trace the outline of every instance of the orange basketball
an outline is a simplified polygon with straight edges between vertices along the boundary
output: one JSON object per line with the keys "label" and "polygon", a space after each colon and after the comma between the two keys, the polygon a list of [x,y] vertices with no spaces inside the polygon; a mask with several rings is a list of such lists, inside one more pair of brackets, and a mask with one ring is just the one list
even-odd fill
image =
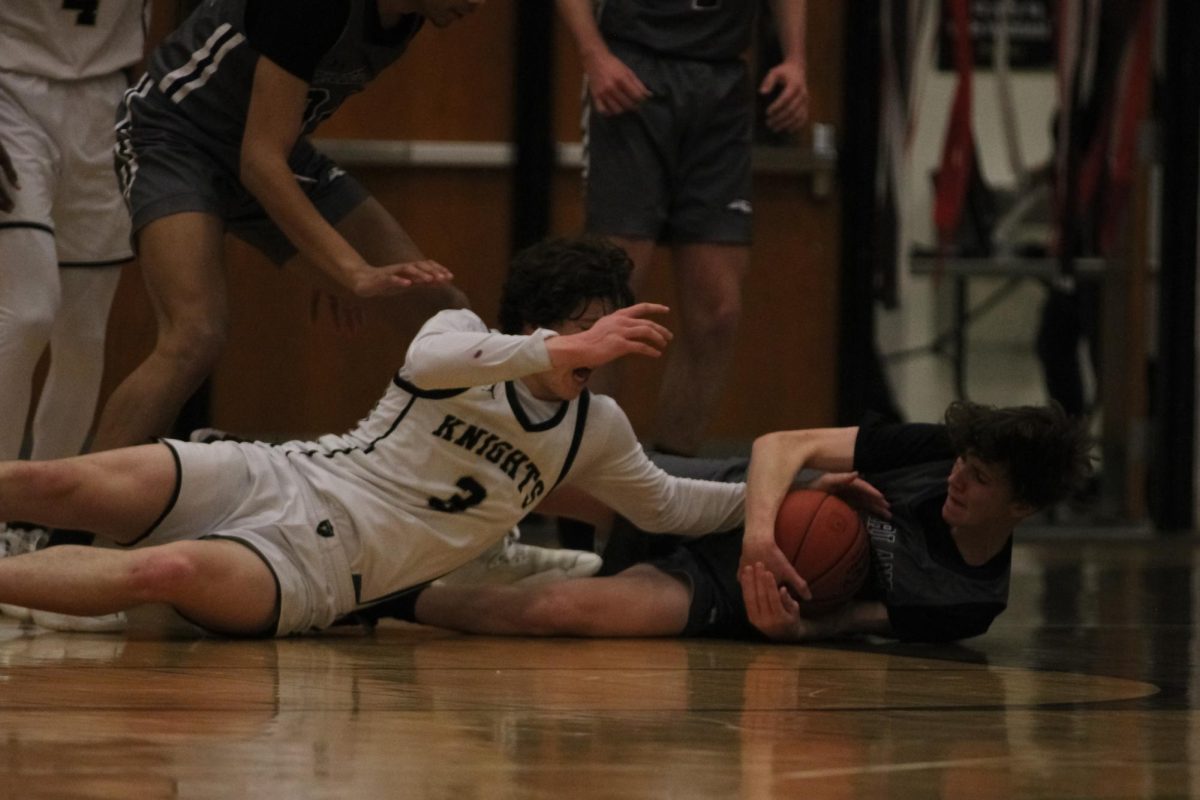
{"label": "orange basketball", "polygon": [[775,523],[776,543],[808,584],[813,596],[810,601],[801,601],[801,612],[807,616],[820,616],[849,601],[863,585],[868,571],[869,549],[864,525],[857,512],[839,498],[824,492],[804,489],[791,491],[781,504]]}

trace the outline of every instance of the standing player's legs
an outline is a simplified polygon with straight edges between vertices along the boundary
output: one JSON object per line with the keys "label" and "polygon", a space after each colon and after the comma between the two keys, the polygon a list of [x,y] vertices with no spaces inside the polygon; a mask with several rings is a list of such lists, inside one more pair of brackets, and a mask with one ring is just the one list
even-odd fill
{"label": "standing player's legs", "polygon": [[17,458],[23,442],[35,368],[45,349],[61,298],[52,212],[57,183],[59,160],[53,129],[53,114],[61,93],[50,81],[34,76],[0,70],[0,140],[17,173],[19,185],[6,187],[14,205],[10,212],[0,212],[0,460]]}
{"label": "standing player's legs", "polygon": [[742,305],[742,285],[749,268],[750,252],[748,246],[717,244],[676,245],[671,251],[681,329],[666,367],[658,399],[652,440],[660,450],[680,454],[695,454],[702,443],[706,428],[725,385],[725,381],[734,353]]}
{"label": "standing player's legs", "polygon": [[[30,227],[0,227],[0,459],[11,460],[20,455],[31,397],[34,372],[48,342],[60,300],[57,265],[52,234],[47,230]],[[0,516],[0,523],[14,518]]]}
{"label": "standing player's legs", "polygon": [[421,593],[415,604],[414,614],[416,622],[471,633],[497,635],[574,636],[673,636],[685,631],[692,595],[684,583],[654,567],[642,563],[611,577],[573,579],[532,586],[432,586]]}
{"label": "standing player's legs", "polygon": [[[637,301],[658,300],[655,298],[648,298],[644,296],[645,289],[651,269],[656,247],[655,240],[615,235],[608,235],[608,239],[621,248],[628,254],[633,265],[630,281],[630,286]],[[590,381],[590,386],[594,392],[619,398],[619,391],[621,383],[621,368],[624,361],[617,361],[596,371]]]}
{"label": "standing player's legs", "polygon": [[31,458],[38,460],[68,457],[82,451],[93,422],[104,369],[106,330],[109,312],[121,274],[121,266],[89,268],[67,268],[60,271],[62,290],[62,305],[55,319],[50,339],[50,364],[33,422]]}
{"label": "standing player's legs", "polygon": [[227,284],[222,257],[223,223],[214,215],[198,212],[185,212],[162,217],[147,224],[138,234],[139,258],[148,295],[156,316],[158,332],[153,352],[116,388],[101,414],[92,448],[96,451],[142,443],[167,432],[187,399],[191,396],[211,370],[226,341],[228,326]]}

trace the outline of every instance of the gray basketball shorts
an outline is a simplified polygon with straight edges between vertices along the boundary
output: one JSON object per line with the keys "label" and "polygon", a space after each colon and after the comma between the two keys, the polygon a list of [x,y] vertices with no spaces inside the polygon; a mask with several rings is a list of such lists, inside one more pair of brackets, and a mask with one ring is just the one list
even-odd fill
{"label": "gray basketball shorts", "polygon": [[[188,121],[153,106],[149,99],[136,97],[128,101],[118,112],[116,157],[118,177],[132,217],[134,233],[157,219],[184,212],[207,212],[224,220],[227,231],[260,250],[275,264],[284,264],[297,250],[238,179],[240,142],[234,145],[205,139]],[[369,197],[369,192],[328,157],[317,151],[307,139],[300,139],[288,159],[296,181],[325,220],[334,225]]]}
{"label": "gray basketball shorts", "polygon": [[637,48],[613,41],[612,51],[637,74],[653,95],[635,110],[614,116],[602,116],[587,104],[584,116],[584,176],[587,225],[590,232],[674,243],[748,244],[751,240],[751,154],[754,106],[747,66],[742,60],[709,62],[659,57]]}
{"label": "gray basketball shorts", "polygon": [[236,541],[252,550],[273,573],[278,591],[278,619],[273,629],[262,634],[280,636],[324,629],[356,607],[355,594],[344,538],[349,534],[349,523],[336,509],[326,505],[295,470],[282,452],[255,443],[224,441],[207,444],[163,440],[175,457],[177,469],[177,491],[164,516],[134,546],[162,545],[173,541],[219,539]]}

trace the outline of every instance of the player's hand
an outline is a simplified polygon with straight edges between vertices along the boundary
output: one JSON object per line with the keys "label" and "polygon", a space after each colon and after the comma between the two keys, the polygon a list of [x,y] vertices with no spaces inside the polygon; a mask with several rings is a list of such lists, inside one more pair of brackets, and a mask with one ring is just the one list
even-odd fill
{"label": "player's hand", "polygon": [[585,60],[584,68],[588,78],[588,88],[595,108],[601,115],[610,116],[634,110],[652,94],[633,71],[624,62],[606,50]]}
{"label": "player's hand", "polygon": [[362,304],[353,299],[348,298],[320,289],[313,289],[310,301],[310,319],[314,324],[319,323],[322,316],[327,314],[331,320],[335,331],[345,335],[353,335],[361,329],[365,322],[365,311]]}
{"label": "player's hand", "polygon": [[741,567],[738,575],[749,620],[756,628],[769,638],[776,641],[812,641],[830,638],[844,633],[843,624],[851,604],[815,618],[808,618],[802,615],[799,604],[784,587],[776,585],[773,577],[761,563]]}
{"label": "player's hand", "polygon": [[7,213],[12,211],[16,205],[11,192],[20,189],[18,176],[10,156],[2,144],[0,144],[0,170],[6,180],[0,181],[0,211]]}
{"label": "player's hand", "polygon": [[453,274],[445,267],[436,261],[428,260],[400,263],[379,267],[371,267],[360,269],[351,276],[348,287],[356,297],[365,298],[397,294],[412,286],[422,286],[447,283],[453,280]]}
{"label": "player's hand", "polygon": [[769,129],[776,132],[796,133],[808,122],[809,108],[809,96],[805,68],[791,61],[785,61],[772,68],[765,76],[759,88],[760,94],[767,95],[779,88],[778,94],[766,109],[766,123]]}
{"label": "player's hand", "polygon": [[740,567],[738,576],[749,621],[768,638],[778,641],[798,641],[804,638],[804,620],[800,613],[799,604],[786,588],[777,584],[774,576],[761,562]]}
{"label": "player's hand", "polygon": [[638,303],[601,317],[588,330],[547,339],[547,346],[554,367],[596,368],[627,355],[639,355],[658,358],[674,335],[664,326],[645,316],[653,314],[663,314],[669,311],[667,306],[651,303]]}
{"label": "player's hand", "polygon": [[769,531],[762,535],[756,535],[748,529],[744,538],[738,570],[744,570],[747,566],[761,565],[772,575],[776,585],[791,591],[796,597],[806,600],[811,599],[811,592],[805,579],[800,575],[787,557],[779,548],[775,541],[773,531]]}
{"label": "player's hand", "polygon": [[885,496],[874,486],[860,477],[858,472],[846,472],[844,473],[826,473],[811,483],[808,487],[835,495],[846,501],[852,507],[859,511],[884,519],[891,519],[890,505]]}

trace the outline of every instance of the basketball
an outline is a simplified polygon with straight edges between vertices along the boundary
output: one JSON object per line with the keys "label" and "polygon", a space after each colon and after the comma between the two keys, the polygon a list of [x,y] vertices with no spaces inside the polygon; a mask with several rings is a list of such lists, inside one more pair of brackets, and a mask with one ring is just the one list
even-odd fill
{"label": "basketball", "polygon": [[857,512],[838,497],[820,491],[803,489],[790,492],[781,504],[775,523],[775,535],[778,546],[810,588],[813,599],[800,602],[802,614],[812,617],[827,613],[850,600],[864,583],[868,570],[869,552],[865,528]]}

